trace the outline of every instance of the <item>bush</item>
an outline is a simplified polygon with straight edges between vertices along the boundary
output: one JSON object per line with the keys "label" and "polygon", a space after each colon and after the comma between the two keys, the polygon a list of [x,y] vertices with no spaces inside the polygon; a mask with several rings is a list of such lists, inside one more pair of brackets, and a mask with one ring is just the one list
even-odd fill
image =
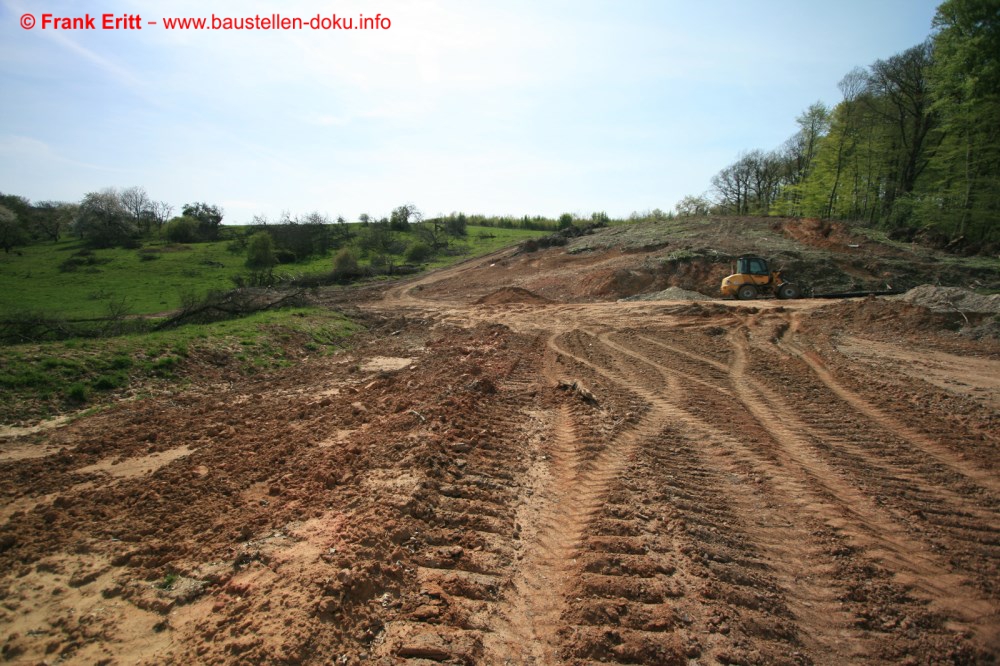
{"label": "bush", "polygon": [[406,261],[412,263],[421,263],[430,259],[433,255],[433,251],[431,247],[425,243],[420,241],[417,241],[410,245],[406,251],[405,256]]}
{"label": "bush", "polygon": [[76,382],[69,387],[67,391],[67,398],[73,402],[82,403],[86,402],[89,397],[89,390],[85,385],[79,382]]}
{"label": "bush", "polygon": [[333,269],[336,274],[341,275],[353,275],[359,273],[359,267],[358,260],[353,251],[348,248],[343,248],[334,256],[333,263]]}
{"label": "bush", "polygon": [[275,254],[274,245],[272,238],[267,232],[258,232],[249,238],[248,242],[246,266],[252,270],[259,271],[268,271],[276,264],[278,260]]}
{"label": "bush", "polygon": [[282,248],[280,248],[274,251],[274,256],[278,263],[283,264],[287,264],[297,262],[298,258],[294,251]]}
{"label": "bush", "polygon": [[164,233],[167,240],[177,243],[191,243],[198,241],[198,234],[199,224],[198,220],[188,217],[176,217],[166,224]]}
{"label": "bush", "polygon": [[93,385],[94,389],[103,391],[118,388],[125,385],[127,383],[127,379],[124,375],[118,374],[112,375],[103,375],[96,379]]}

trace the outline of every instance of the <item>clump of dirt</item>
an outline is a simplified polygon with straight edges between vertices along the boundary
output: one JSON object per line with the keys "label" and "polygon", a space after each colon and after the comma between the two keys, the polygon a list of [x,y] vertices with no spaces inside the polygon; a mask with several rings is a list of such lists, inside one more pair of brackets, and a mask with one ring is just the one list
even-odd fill
{"label": "clump of dirt", "polygon": [[970,290],[958,287],[945,287],[926,284],[913,288],[897,298],[912,304],[923,306],[935,312],[948,312],[985,313],[1000,314],[1000,294],[982,295]]}
{"label": "clump of dirt", "polygon": [[830,250],[844,252],[857,248],[862,244],[861,240],[853,237],[842,222],[810,218],[803,219],[785,219],[774,223],[774,230],[805,245]]}
{"label": "clump of dirt", "polygon": [[670,287],[661,291],[649,294],[638,295],[620,300],[627,301],[645,301],[668,300],[685,300],[694,301],[711,300],[711,297],[696,291],[689,290],[678,287]]}
{"label": "clump of dirt", "polygon": [[551,303],[552,301],[529,290],[519,287],[504,287],[482,297],[475,302],[477,305],[490,305],[513,304],[517,303],[526,304],[540,304]]}

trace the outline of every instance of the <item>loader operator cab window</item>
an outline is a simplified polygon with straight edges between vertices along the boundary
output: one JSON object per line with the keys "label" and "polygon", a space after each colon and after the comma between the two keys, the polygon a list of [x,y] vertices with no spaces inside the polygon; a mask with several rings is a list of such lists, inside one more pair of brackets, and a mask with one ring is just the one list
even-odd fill
{"label": "loader operator cab window", "polygon": [[749,273],[752,275],[768,275],[768,272],[766,264],[762,259],[756,258],[749,259]]}

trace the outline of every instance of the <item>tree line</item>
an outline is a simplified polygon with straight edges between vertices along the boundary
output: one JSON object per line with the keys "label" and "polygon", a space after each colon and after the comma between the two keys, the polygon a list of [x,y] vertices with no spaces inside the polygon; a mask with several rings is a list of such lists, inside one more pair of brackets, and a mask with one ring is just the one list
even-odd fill
{"label": "tree line", "polygon": [[891,237],[907,240],[920,236],[936,245],[967,252],[993,252],[1000,246],[1000,9],[992,0],[946,0],[936,9],[932,35],[924,42],[866,68],[854,68],[838,83],[842,98],[832,109],[817,101],[797,118],[799,130],[778,149],[746,151],[712,178],[710,195],[684,197],[677,205],[678,214],[783,215],[859,221],[889,230]]}

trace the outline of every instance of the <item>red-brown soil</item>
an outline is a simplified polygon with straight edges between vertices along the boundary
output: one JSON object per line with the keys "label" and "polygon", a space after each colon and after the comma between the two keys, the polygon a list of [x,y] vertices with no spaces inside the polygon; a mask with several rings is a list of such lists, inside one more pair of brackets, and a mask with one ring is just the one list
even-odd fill
{"label": "red-brown soil", "polygon": [[[0,442],[0,656],[15,663],[282,664],[884,664],[995,663],[1000,649],[1000,354],[995,339],[973,340],[954,333],[955,318],[899,301],[545,303],[516,291],[486,307],[474,303],[503,287],[521,287],[549,300],[579,288],[564,281],[576,262],[614,260],[550,254],[518,273],[503,267],[519,260],[504,254],[465,264],[383,290],[349,294],[371,328],[348,353],[316,358],[267,376],[193,385],[174,394],[124,402],[71,423]],[[559,388],[575,381],[593,395]]]}

